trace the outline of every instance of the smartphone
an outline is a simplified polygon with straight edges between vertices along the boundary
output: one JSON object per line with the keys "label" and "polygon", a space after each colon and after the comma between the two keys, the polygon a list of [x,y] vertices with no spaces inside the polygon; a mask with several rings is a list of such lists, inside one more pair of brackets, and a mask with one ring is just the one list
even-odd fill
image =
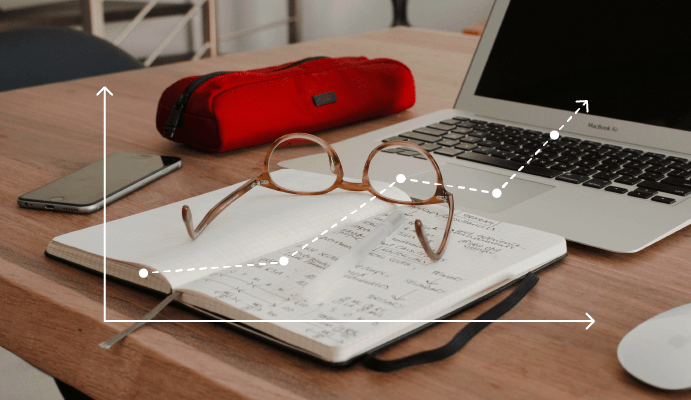
{"label": "smartphone", "polygon": [[[103,196],[103,160],[101,159],[81,169],[32,191],[18,198],[19,207],[82,214],[92,213],[104,207]],[[106,157],[106,204],[110,204],[115,201],[159,178],[181,167],[182,163],[181,159],[176,157],[129,153],[122,152],[112,154]]]}

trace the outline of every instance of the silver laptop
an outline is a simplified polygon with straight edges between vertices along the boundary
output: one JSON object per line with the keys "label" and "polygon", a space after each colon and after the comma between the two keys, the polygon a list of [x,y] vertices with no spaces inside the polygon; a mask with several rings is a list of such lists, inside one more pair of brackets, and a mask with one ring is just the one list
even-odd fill
{"label": "silver laptop", "polygon": [[[583,4],[546,0],[539,2],[496,0],[454,108],[442,110],[335,144],[347,177],[360,178],[365,160],[374,147],[387,140],[407,140],[421,145],[432,154],[441,167],[444,182],[454,197],[457,208],[491,218],[558,234],[571,241],[615,252],[636,252],[691,223],[691,72],[687,60],[691,59],[691,27],[685,19],[691,14],[690,2],[603,2]],[[406,183],[420,182],[430,174],[419,169],[428,161],[418,160],[412,152],[385,153],[387,176],[406,175]],[[309,156],[281,163],[285,167],[318,171]],[[411,184],[406,190],[414,193],[425,185]]]}

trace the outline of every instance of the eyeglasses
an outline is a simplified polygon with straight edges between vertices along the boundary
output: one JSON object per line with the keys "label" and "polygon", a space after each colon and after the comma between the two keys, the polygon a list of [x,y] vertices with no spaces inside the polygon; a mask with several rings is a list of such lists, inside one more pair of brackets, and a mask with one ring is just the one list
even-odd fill
{"label": "eyeglasses", "polygon": [[[414,143],[402,141],[390,141],[379,145],[370,153],[364,166],[362,183],[348,182],[343,179],[343,170],[339,157],[331,146],[322,139],[310,134],[302,133],[291,133],[278,138],[268,150],[264,161],[263,172],[259,177],[249,181],[225,197],[209,211],[195,230],[190,208],[185,204],[182,209],[182,216],[189,235],[194,241],[214,219],[236,200],[258,185],[283,192],[300,195],[319,195],[328,193],[338,188],[350,191],[367,191],[381,200],[391,203],[416,206],[447,203],[449,208],[445,231],[437,250],[432,249],[420,218],[415,221],[415,232],[427,256],[434,261],[439,260],[443,253],[450,230],[454,208],[453,195],[445,189],[439,167],[429,152]],[[436,182],[423,181],[429,189],[425,195],[426,199],[411,198],[409,201],[397,199],[383,194],[384,190],[378,191],[374,188],[369,177],[370,168],[381,163],[388,163],[387,153],[405,153],[409,156],[430,163],[423,165],[436,174]],[[281,169],[276,165],[282,158],[277,155],[282,148],[317,144],[318,157],[316,162],[322,165],[324,171],[331,171],[325,180],[319,180],[297,187],[295,183],[287,181],[275,172]]]}

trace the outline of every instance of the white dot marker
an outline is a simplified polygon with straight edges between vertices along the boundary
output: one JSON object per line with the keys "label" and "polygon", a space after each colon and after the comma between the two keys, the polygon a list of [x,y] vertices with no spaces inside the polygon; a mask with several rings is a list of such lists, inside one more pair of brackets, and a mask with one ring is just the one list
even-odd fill
{"label": "white dot marker", "polygon": [[498,198],[501,197],[502,193],[503,192],[499,189],[497,188],[492,191],[492,194],[494,198]]}
{"label": "white dot marker", "polygon": [[279,258],[279,264],[283,266],[287,265],[289,261],[288,257],[283,256]]}
{"label": "white dot marker", "polygon": [[552,140],[556,140],[558,139],[560,135],[558,131],[556,130],[552,130],[550,133],[550,137]]}
{"label": "white dot marker", "polygon": [[143,268],[139,270],[139,275],[141,278],[145,278],[147,277],[149,273],[147,269]]}
{"label": "white dot marker", "polygon": [[399,183],[404,183],[406,180],[406,176],[403,174],[398,174],[396,177],[396,181]]}

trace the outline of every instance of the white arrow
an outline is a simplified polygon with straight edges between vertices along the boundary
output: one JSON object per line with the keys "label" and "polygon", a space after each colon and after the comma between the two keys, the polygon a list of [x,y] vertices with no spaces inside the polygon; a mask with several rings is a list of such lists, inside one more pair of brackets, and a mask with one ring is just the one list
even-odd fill
{"label": "white arrow", "polygon": [[113,95],[111,91],[105,86],[97,93],[97,97],[103,92],[103,164],[104,162],[103,169],[103,211],[104,209],[103,218],[103,252],[104,268],[103,272],[104,280],[104,321],[107,319],[106,314],[106,273],[106,205],[106,102],[107,94]]}
{"label": "white arrow", "polygon": [[[213,322],[236,323],[278,323],[301,322],[317,323],[321,322],[334,323],[391,323],[395,322],[412,323],[436,323],[441,322],[464,323],[476,323],[480,322],[491,323],[589,323],[585,330],[590,328],[596,321],[587,313],[585,313],[589,319],[583,320],[290,320],[275,320],[271,319],[265,320],[152,320],[151,322]],[[110,320],[107,322],[142,322],[139,320]]]}
{"label": "white arrow", "polygon": [[586,110],[586,113],[589,113],[589,105],[588,100],[578,100],[575,102],[580,103],[581,103],[585,106]]}

